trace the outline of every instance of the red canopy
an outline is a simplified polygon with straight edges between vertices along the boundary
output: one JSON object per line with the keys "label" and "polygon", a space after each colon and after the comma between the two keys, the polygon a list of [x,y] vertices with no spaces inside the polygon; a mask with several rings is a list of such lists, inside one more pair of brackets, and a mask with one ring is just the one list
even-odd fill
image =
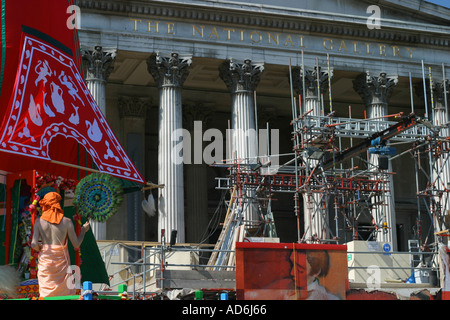
{"label": "red canopy", "polygon": [[92,168],[94,162],[99,171],[108,173],[115,176],[144,184],[144,180],[124,151],[86,86],[80,70],[78,41],[76,28],[69,28],[72,12],[68,9],[73,1],[59,0],[23,0],[19,1],[2,1],[2,14],[1,26],[2,30],[0,64],[0,117],[3,121],[0,130],[0,170],[11,172],[34,170],[76,179],[78,171],[73,165]]}

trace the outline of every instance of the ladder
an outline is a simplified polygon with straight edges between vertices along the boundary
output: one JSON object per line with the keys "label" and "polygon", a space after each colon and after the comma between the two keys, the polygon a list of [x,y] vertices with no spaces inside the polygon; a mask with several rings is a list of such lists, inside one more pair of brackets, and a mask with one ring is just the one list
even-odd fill
{"label": "ladder", "polygon": [[235,206],[234,204],[235,200],[236,186],[235,186],[232,193],[229,203],[228,208],[224,222],[223,228],[215,245],[214,250],[209,259],[208,264],[210,267],[206,268],[209,270],[216,270],[216,268],[213,268],[217,263],[219,259],[219,250],[223,249],[223,244],[229,240],[230,235],[230,231],[234,234],[233,230],[234,226],[233,224],[234,216],[234,210]]}

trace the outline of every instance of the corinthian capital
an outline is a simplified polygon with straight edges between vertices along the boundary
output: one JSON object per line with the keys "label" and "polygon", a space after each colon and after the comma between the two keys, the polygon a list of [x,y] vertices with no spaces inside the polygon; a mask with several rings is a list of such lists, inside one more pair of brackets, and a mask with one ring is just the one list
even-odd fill
{"label": "corinthian capital", "polygon": [[253,92],[256,88],[260,80],[260,78],[264,70],[264,63],[254,63],[249,59],[247,59],[242,62],[238,62],[232,59],[226,61],[219,66],[219,74],[221,78],[225,83],[232,94],[239,92]]}
{"label": "corinthian capital", "polygon": [[305,81],[305,92],[306,98],[317,98],[318,90],[317,90],[319,86],[321,95],[327,92],[329,86],[328,83],[328,79],[333,77],[333,70],[327,71],[329,70],[324,70],[320,67],[315,66],[314,68],[310,69],[303,68],[299,67],[293,67],[292,72],[293,86],[297,92],[297,94],[303,95],[303,76]]}
{"label": "corinthian capital", "polygon": [[383,72],[376,76],[370,75],[370,72],[360,74],[353,82],[354,89],[361,97],[366,105],[382,104],[387,105],[392,94],[394,88],[398,82],[398,76],[387,76],[387,74]]}
{"label": "corinthian capital", "polygon": [[183,127],[190,131],[194,129],[194,121],[202,121],[203,125],[207,126],[206,125],[213,116],[215,112],[214,106],[209,106],[202,103],[194,103],[190,102],[183,105],[183,115],[182,113],[183,121]]}
{"label": "corinthian capital", "polygon": [[147,61],[147,65],[148,71],[153,77],[158,86],[159,87],[168,86],[181,87],[189,74],[189,68],[192,63],[192,56],[181,56],[177,53],[172,53],[169,55],[165,55],[158,53],[153,53]]}
{"label": "corinthian capital", "polygon": [[[432,86],[433,100],[435,103],[435,107],[441,108],[441,107],[445,106],[445,96],[447,99],[447,104],[450,104],[450,84],[448,79],[445,79],[445,81],[443,80],[432,82]],[[415,84],[415,91],[418,96],[423,100],[424,100],[423,82]],[[430,80],[426,78],[426,84],[425,84],[428,103],[431,103],[430,84]]]}
{"label": "corinthian capital", "polygon": [[439,81],[441,82],[433,82],[433,94],[437,102],[438,103],[442,106],[446,105],[445,104],[445,97],[447,100],[447,104],[450,104],[450,86],[449,81],[450,80],[447,79],[443,80]]}
{"label": "corinthian capital", "polygon": [[147,110],[150,108],[150,100],[147,98],[133,97],[123,96],[119,96],[118,101],[119,110],[119,114],[121,118],[125,118],[129,117],[136,118],[145,118]]}
{"label": "corinthian capital", "polygon": [[118,50],[109,48],[107,49],[100,46],[95,46],[93,50],[84,48],[82,51],[82,57],[83,63],[85,67],[86,76],[86,80],[101,80],[106,81],[108,78],[114,67],[114,64]]}

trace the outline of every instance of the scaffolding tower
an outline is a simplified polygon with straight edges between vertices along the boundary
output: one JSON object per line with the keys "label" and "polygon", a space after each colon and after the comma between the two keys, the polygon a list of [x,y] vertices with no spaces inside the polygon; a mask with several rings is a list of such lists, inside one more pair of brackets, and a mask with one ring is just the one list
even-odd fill
{"label": "scaffolding tower", "polygon": [[[389,182],[394,172],[389,171],[388,161],[408,154],[414,159],[417,191],[417,217],[416,238],[422,245],[427,242],[443,242],[450,226],[449,211],[450,171],[450,144],[447,99],[448,81],[443,74],[443,98],[439,107],[433,100],[433,84],[430,70],[428,82],[430,87],[426,88],[424,78],[425,117],[417,117],[413,111],[407,115],[400,113],[376,118],[356,119],[349,114],[348,118],[336,117],[332,107],[331,86],[329,82],[329,113],[324,112],[322,93],[321,97],[322,115],[313,115],[305,106],[303,96],[295,97],[291,88],[293,153],[289,155],[289,160],[276,167],[270,165],[270,156],[280,156],[268,154],[269,162],[242,166],[238,161],[216,165],[228,167],[228,176],[217,178],[217,188],[230,191],[231,196],[222,232],[215,248],[225,250],[233,247],[233,243],[246,236],[272,237],[277,236],[271,204],[274,194],[281,192],[293,193],[294,211],[297,220],[298,242],[311,243],[343,243],[353,240],[378,240],[381,234],[394,228],[386,218],[386,208],[394,205]],[[258,212],[259,221],[244,221],[242,212],[250,205]],[[421,226],[422,219],[431,219],[431,229],[424,235]],[[392,146],[396,143],[408,144],[409,149],[399,154]],[[418,178],[422,173],[428,182],[424,190],[420,190]],[[208,265],[220,264],[225,257],[212,256]],[[427,109],[427,91],[431,97],[432,119]],[[369,158],[371,154],[378,154],[378,164],[370,163]],[[309,231],[315,222],[320,225],[314,234]],[[439,121],[435,115],[441,113]],[[291,82],[293,81],[289,62]],[[414,111],[413,100],[410,107]],[[422,158],[428,159],[425,164]]]}

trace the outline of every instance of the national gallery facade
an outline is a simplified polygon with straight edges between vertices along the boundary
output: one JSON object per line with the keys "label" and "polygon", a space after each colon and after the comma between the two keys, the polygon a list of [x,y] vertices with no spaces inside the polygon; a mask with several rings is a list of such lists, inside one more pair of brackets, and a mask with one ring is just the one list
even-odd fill
{"label": "national gallery facade", "polygon": [[[245,158],[255,156],[253,143],[247,146],[248,138],[234,137],[231,142],[225,139],[228,128],[267,129],[271,132],[270,151],[280,165],[289,161],[293,150],[293,100],[303,101],[303,111],[316,108],[315,115],[349,119],[382,119],[387,115],[412,113],[431,120],[431,112],[440,105],[446,114],[448,83],[445,79],[450,75],[450,10],[424,1],[416,0],[384,0],[371,7],[371,1],[340,0],[300,1],[180,0],[163,1],[155,0],[79,0],[77,4],[81,10],[79,36],[86,81],[90,90],[122,145],[146,180],[164,187],[128,194],[121,209],[107,223],[95,225],[93,229],[98,240],[160,241],[160,229],[177,230],[177,243],[214,243],[219,235],[227,208],[229,193],[217,187],[219,178],[228,176],[228,167],[205,162],[205,154],[211,154],[214,138],[222,133],[224,147],[213,151],[214,160],[225,159],[235,151]],[[417,211],[421,209],[425,233],[430,225],[426,205],[417,201],[417,192],[427,186],[426,175],[421,174],[412,156],[408,154],[390,159],[390,191],[382,219],[390,228],[386,240],[403,251],[417,230]],[[271,206],[278,236],[282,242],[298,241],[298,222],[292,193],[279,192],[273,195]],[[185,144],[183,152],[191,156],[175,162],[173,151],[180,138],[174,134],[181,129],[191,137],[190,145]],[[339,235],[339,242],[344,243],[352,239],[344,223],[335,223],[333,213],[327,219],[334,236]],[[370,134],[357,127],[361,136],[353,138],[349,134],[340,136],[340,151]],[[391,144],[397,148],[397,155],[409,150],[414,136]],[[141,203],[151,194],[155,200],[156,212],[151,214],[143,210]],[[306,232],[305,203],[299,211],[301,232]],[[344,163],[342,169],[364,165],[356,157],[352,163]],[[430,73],[433,84],[433,94],[423,88],[430,84]],[[226,152],[228,143],[233,146],[230,154]],[[370,226],[371,218],[360,220]],[[298,81],[299,75],[304,75],[303,81]]]}

